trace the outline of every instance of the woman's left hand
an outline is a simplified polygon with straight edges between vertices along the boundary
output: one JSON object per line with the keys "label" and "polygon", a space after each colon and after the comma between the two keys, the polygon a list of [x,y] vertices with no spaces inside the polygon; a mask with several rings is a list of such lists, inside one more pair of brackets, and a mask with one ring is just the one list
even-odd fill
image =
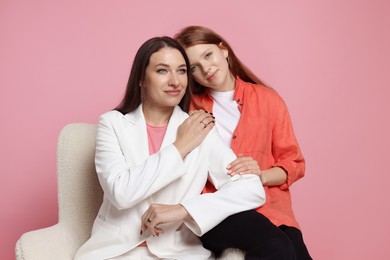
{"label": "woman's left hand", "polygon": [[258,162],[251,157],[245,157],[241,155],[239,155],[237,159],[232,162],[227,166],[228,173],[231,177],[237,174],[243,175],[241,174],[254,174],[258,175],[261,180],[262,174]]}
{"label": "woman's left hand", "polygon": [[157,204],[151,204],[146,212],[144,213],[142,217],[141,234],[145,232],[145,230],[149,230],[153,236],[158,236],[165,231],[157,226],[161,224],[179,221],[183,221],[189,215],[186,209],[180,204],[173,205]]}

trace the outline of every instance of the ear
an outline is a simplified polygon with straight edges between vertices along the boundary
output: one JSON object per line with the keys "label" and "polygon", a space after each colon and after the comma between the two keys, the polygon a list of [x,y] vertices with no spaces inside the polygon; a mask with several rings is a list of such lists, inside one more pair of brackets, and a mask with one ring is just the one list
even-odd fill
{"label": "ear", "polygon": [[222,42],[220,42],[218,46],[222,52],[225,58],[228,58],[228,53],[229,55],[228,49],[224,46]]}

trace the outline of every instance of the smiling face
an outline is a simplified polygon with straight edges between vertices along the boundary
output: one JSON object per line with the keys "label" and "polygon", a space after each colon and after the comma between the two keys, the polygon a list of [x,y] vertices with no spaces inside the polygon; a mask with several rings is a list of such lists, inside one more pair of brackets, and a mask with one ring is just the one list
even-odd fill
{"label": "smiling face", "polygon": [[181,53],[176,49],[168,47],[165,47],[156,52],[151,55],[148,66],[146,68],[144,81],[140,83],[142,88],[144,89],[144,97],[143,104],[149,108],[163,108],[161,109],[172,108],[179,104],[184,95],[185,94],[188,82],[187,73],[187,69],[185,61]]}
{"label": "smiling face", "polygon": [[195,81],[204,86],[216,91],[229,91],[234,89],[235,85],[235,80],[229,69],[228,62],[227,63],[228,52],[226,48],[222,45],[208,44],[199,44],[186,48],[186,52],[191,64],[191,72],[193,76]]}

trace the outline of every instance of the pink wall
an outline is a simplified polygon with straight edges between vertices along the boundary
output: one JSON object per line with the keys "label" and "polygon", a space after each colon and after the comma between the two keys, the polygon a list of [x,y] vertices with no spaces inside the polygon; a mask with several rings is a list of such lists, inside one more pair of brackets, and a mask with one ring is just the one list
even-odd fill
{"label": "pink wall", "polygon": [[390,252],[386,249],[389,229],[390,207],[388,202],[390,177],[387,168],[390,126],[389,83],[390,67],[389,2],[385,0],[361,1],[304,1],[244,1],[235,7],[222,0],[174,1],[40,1],[1,0],[0,5],[0,117],[2,121],[0,129],[0,154],[3,179],[0,184],[2,212],[0,216],[0,259],[13,259],[15,242],[23,232],[53,225],[57,220],[56,159],[56,139],[62,127],[71,122],[84,122],[95,123],[99,115],[115,106],[122,95],[134,53],[141,43],[149,37],[164,34],[171,35],[181,27],[191,24],[205,25],[215,29],[227,38],[243,61],[283,96],[290,110],[297,135],[307,160],[307,176],[292,188],[295,212],[301,224],[306,242],[314,259],[390,259]]}

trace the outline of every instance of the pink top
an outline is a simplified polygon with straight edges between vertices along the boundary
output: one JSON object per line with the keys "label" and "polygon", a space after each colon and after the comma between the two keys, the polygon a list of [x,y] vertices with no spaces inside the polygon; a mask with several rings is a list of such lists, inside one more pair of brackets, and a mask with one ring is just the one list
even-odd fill
{"label": "pink top", "polygon": [[165,134],[167,127],[168,126],[154,126],[147,124],[148,143],[149,149],[149,153],[150,155],[155,153],[159,151]]}

